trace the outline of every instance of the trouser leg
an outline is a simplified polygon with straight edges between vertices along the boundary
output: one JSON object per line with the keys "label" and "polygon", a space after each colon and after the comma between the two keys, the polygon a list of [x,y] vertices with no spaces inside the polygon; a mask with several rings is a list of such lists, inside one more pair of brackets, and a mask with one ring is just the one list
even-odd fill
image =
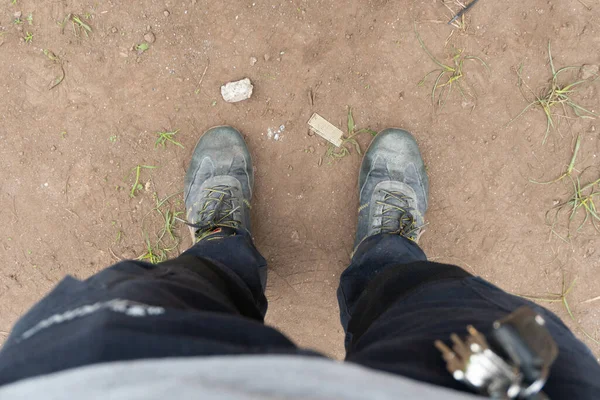
{"label": "trouser leg", "polygon": [[481,279],[470,274],[456,266],[427,262],[423,253],[416,244],[399,236],[382,235],[370,238],[358,249],[348,270],[342,275],[339,293],[342,318],[347,334],[347,361],[446,387],[465,390],[465,386],[455,381],[447,371],[440,353],[434,346],[434,340],[448,341],[451,333],[465,334],[466,325],[472,325],[484,334],[490,330],[494,321],[502,318],[524,305],[531,307],[545,318],[546,326],[559,346],[559,356],[553,366],[545,391],[552,398],[594,399],[600,388],[597,382],[600,375],[600,367],[587,347],[576,338],[555,314],[531,302],[509,294]]}
{"label": "trouser leg", "polygon": [[132,359],[208,355],[271,353],[297,353],[296,347],[284,335],[262,324],[267,305],[264,293],[266,278],[266,263],[255,248],[248,234],[241,232],[223,232],[222,238],[216,235],[199,243],[175,259],[155,265],[137,261],[124,261],[108,268],[84,281],[68,277],[18,321],[0,352],[0,385],[20,379],[95,363]]}

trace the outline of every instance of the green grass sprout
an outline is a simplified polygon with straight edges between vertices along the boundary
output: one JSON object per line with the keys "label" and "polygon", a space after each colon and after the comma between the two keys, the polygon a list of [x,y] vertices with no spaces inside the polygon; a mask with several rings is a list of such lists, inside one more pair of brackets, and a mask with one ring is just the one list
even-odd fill
{"label": "green grass sprout", "polygon": [[552,184],[558,182],[567,177],[570,177],[574,169],[577,156],[580,148],[581,141],[581,137],[582,136],[578,135],[576,141],[573,151],[572,155],[571,160],[564,173],[555,179],[550,181],[542,182],[530,179],[530,182],[538,184],[545,185]]}
{"label": "green grass sprout", "polygon": [[75,36],[79,37],[82,31],[88,38],[90,32],[92,32],[92,28],[89,25],[82,21],[82,19],[78,16],[73,14],[69,14],[66,19],[67,21],[70,17],[70,19],[72,23]]}
{"label": "green grass sprout", "polygon": [[138,260],[142,261],[146,261],[153,264],[156,264],[166,260],[167,256],[161,249],[155,248],[150,242],[149,238],[146,237],[145,241],[146,247],[145,253],[138,257]]}
{"label": "green grass sprout", "polygon": [[135,181],[131,188],[130,193],[130,197],[133,198],[135,197],[138,191],[143,189],[143,186],[140,182],[140,177],[142,169],[154,169],[158,168],[154,166],[142,165],[138,165],[132,169],[132,172],[135,172]]}
{"label": "green grass sprout", "polygon": [[174,139],[175,135],[179,133],[179,129],[178,129],[174,131],[169,131],[157,132],[158,137],[155,143],[155,148],[159,146],[166,147],[166,143],[171,143],[182,148],[184,148],[184,146],[180,143]]}
{"label": "green grass sprout", "polygon": [[[551,227],[551,232],[567,243],[571,235],[571,229],[570,228],[572,223],[578,215],[582,215],[581,221],[575,231],[580,231],[589,220],[596,231],[600,232],[600,228],[597,223],[600,223],[600,216],[594,203],[600,195],[600,179],[598,179],[586,184],[582,184],[579,176],[575,178],[569,176],[571,180],[573,187],[570,197],[566,201],[560,202],[546,213],[546,221]],[[557,233],[555,227],[563,213],[568,214],[568,234],[566,239]]]}
{"label": "green grass sprout", "polygon": [[47,49],[44,49],[43,52],[49,60],[50,60],[59,65],[61,72],[61,74],[51,82],[49,86],[49,90],[51,90],[56,87],[61,83],[64,81],[66,75],[65,72],[62,60],[51,51]]}
{"label": "green grass sprout", "polygon": [[57,21],[57,25],[61,28],[61,34],[64,34],[64,29],[66,24],[71,18],[72,14],[69,14],[65,16],[65,18],[61,21]]}
{"label": "green grass sprout", "polygon": [[[559,81],[560,75],[568,71],[580,70],[582,66],[569,66],[561,68],[557,70],[554,65],[551,49],[551,44],[549,40],[548,49],[549,63],[552,75],[549,85],[541,90],[538,94],[524,82],[522,74],[523,64],[517,69],[518,81],[518,86],[523,96],[529,103],[523,110],[505,126],[508,126],[527,112],[528,110],[537,106],[542,109],[546,117],[547,123],[546,129],[542,144],[545,144],[551,129],[557,129],[557,124],[554,118],[569,118],[569,108],[576,118],[595,118],[599,115],[579,105],[570,96],[575,93],[578,86],[586,82],[586,80],[580,80],[562,85]],[[530,101],[524,91],[523,87],[524,85],[533,96],[534,100]],[[553,111],[558,106],[563,110],[563,114],[558,114]]]}
{"label": "green grass sprout", "polygon": [[325,156],[335,160],[343,158],[351,154],[351,150],[353,147],[359,155],[362,155],[362,150],[356,138],[362,134],[367,133],[374,137],[378,133],[370,129],[365,128],[357,130],[352,112],[352,108],[348,105],[347,120],[347,134],[342,137],[342,143],[339,148],[332,144],[329,145]]}
{"label": "green grass sprout", "polygon": [[456,86],[463,97],[469,96],[474,98],[476,97],[465,91],[461,85],[461,81],[464,76],[463,69],[465,60],[472,60],[479,61],[489,72],[489,68],[486,62],[478,56],[465,56],[462,49],[456,49],[452,61],[452,66],[443,63],[436,58],[426,46],[417,30],[416,21],[414,24],[414,31],[421,47],[429,57],[439,68],[427,73],[424,77],[417,85],[422,87],[431,75],[437,74],[431,92],[431,99],[433,107],[441,108],[446,102],[451,93],[454,86]]}
{"label": "green grass sprout", "polygon": [[135,48],[138,53],[141,54],[148,50],[150,46],[149,45],[148,43],[144,42],[145,43],[137,44]]}
{"label": "green grass sprout", "polygon": [[115,242],[116,244],[120,243],[122,239],[123,233],[121,230],[119,230],[116,235]]}
{"label": "green grass sprout", "polygon": [[160,217],[160,228],[156,235],[156,240],[152,243],[147,233],[143,230],[145,247],[145,251],[138,259],[150,262],[155,264],[167,260],[171,252],[178,248],[180,241],[174,230],[176,222],[182,220],[178,217],[183,214],[183,211],[176,211],[171,204],[171,198],[182,193],[178,192],[168,196],[161,200],[156,193],[154,194],[155,206],[149,214],[144,217],[144,221],[154,210]]}
{"label": "green grass sprout", "polygon": [[182,192],[178,192],[166,197],[162,200],[156,197],[156,206],[154,210],[162,217],[162,227],[158,235],[158,241],[162,243],[167,235],[171,242],[172,243],[167,251],[170,251],[178,246],[180,242],[178,238],[173,231],[175,223],[180,220],[179,216],[185,213],[182,211],[174,211],[169,202],[171,198],[180,194]]}

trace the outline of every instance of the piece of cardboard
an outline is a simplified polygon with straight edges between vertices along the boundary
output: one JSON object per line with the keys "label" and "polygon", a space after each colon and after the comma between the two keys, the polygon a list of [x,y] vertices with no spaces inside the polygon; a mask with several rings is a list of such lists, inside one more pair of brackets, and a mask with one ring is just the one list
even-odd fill
{"label": "piece of cardboard", "polygon": [[316,113],[314,113],[308,122],[309,127],[312,131],[325,139],[337,147],[341,147],[342,143],[343,132],[338,128]]}

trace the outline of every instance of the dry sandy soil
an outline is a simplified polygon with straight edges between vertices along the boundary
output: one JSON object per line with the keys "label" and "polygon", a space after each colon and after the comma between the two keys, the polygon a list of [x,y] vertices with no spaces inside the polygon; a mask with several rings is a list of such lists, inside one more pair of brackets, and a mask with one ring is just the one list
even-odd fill
{"label": "dry sandy soil", "polygon": [[[232,124],[245,134],[257,168],[253,215],[255,242],[270,264],[268,321],[300,343],[338,358],[344,355],[335,292],[340,274],[349,262],[356,222],[358,153],[333,162],[325,157],[327,143],[307,132],[307,121],[314,111],[346,130],[347,105],[353,108],[357,126],[379,130],[392,126],[412,130],[422,148],[431,178],[431,205],[422,245],[431,260],[455,263],[513,293],[555,299],[551,294],[576,281],[566,296],[573,318],[561,302],[539,301],[557,313],[599,355],[600,301],[586,301],[600,296],[598,236],[589,221],[578,232],[579,213],[572,222],[568,241],[551,234],[545,213],[573,194],[569,177],[550,185],[532,183],[559,177],[569,163],[577,134],[583,138],[572,177],[582,170],[581,184],[597,180],[600,125],[596,119],[558,118],[544,146],[546,119],[541,108],[533,108],[507,126],[529,103],[520,94],[516,72],[521,64],[524,83],[538,92],[551,78],[547,49],[551,40],[555,66],[600,64],[600,3],[596,0],[482,1],[468,13],[466,30],[449,27],[450,12],[441,1],[359,0],[130,1],[2,0],[0,7],[0,226],[0,338],[5,337],[18,317],[68,273],[82,279],[123,258],[136,258],[146,253],[145,236],[153,245],[161,228],[155,199],[175,194],[163,207],[180,212],[183,175],[194,145],[204,129],[221,124]],[[455,85],[443,108],[433,109],[431,97],[434,74],[420,87],[419,80],[437,67],[420,46],[414,31],[414,21],[424,43],[439,60],[450,65],[456,48],[485,61],[489,71],[476,59],[464,60],[463,96]],[[231,105],[220,98],[221,84],[246,77],[256,86],[251,100]],[[599,113],[598,86],[593,76],[572,96],[580,105]],[[178,146],[155,147],[156,131],[177,131]],[[130,197],[137,164],[159,167],[141,170],[141,189]],[[173,257],[190,243],[185,228],[176,225],[182,243],[168,254]],[[558,235],[568,235],[568,214],[561,213],[555,228]],[[150,30],[155,39],[143,53],[133,50]],[[68,15],[76,15],[93,30],[75,29]],[[563,73],[561,83],[577,80],[578,69]],[[64,69],[64,81],[49,90]],[[269,136],[283,125],[278,141]],[[21,12],[21,24],[14,23],[16,12]],[[364,150],[370,137],[359,138]]]}

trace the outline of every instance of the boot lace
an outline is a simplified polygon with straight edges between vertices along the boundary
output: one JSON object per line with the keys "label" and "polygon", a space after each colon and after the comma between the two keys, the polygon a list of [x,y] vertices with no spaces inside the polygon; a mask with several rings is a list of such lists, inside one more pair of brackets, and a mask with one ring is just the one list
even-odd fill
{"label": "boot lace", "polygon": [[[240,201],[233,195],[231,186],[223,185],[216,186],[204,189],[204,195],[201,201],[202,204],[194,219],[195,223],[188,223],[188,225],[197,230],[196,236],[198,237],[219,227],[228,227],[236,229],[243,223],[236,218],[241,214],[235,212],[240,209],[241,204],[235,204]],[[244,199],[243,201],[249,208],[250,206]]]}
{"label": "boot lace", "polygon": [[414,241],[418,238],[420,229],[417,225],[413,213],[415,210],[409,206],[409,198],[405,195],[399,192],[382,190],[384,196],[382,200],[379,200],[375,203],[383,206],[381,214],[376,217],[381,217],[381,225],[379,228],[383,233],[400,235]]}

